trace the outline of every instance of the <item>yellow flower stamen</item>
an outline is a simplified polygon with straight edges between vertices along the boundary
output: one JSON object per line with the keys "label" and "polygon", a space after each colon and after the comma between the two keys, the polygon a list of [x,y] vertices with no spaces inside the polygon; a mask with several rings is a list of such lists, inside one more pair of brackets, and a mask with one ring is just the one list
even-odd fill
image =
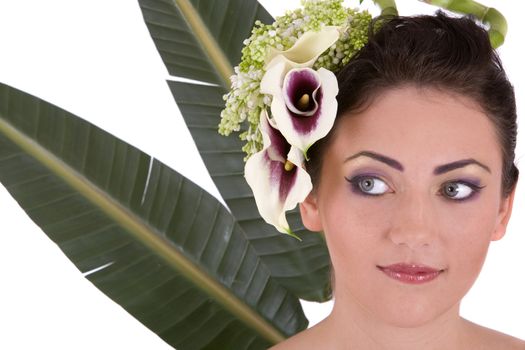
{"label": "yellow flower stamen", "polygon": [[299,110],[304,111],[308,109],[310,101],[310,97],[308,94],[304,94],[297,102],[297,107]]}
{"label": "yellow flower stamen", "polygon": [[288,160],[287,160],[284,165],[284,169],[287,171],[290,171],[294,169],[295,165],[291,162]]}

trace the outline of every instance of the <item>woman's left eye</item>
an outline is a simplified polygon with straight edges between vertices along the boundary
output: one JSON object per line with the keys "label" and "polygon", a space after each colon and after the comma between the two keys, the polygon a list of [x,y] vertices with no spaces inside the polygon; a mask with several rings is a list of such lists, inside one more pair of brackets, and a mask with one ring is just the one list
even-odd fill
{"label": "woman's left eye", "polygon": [[344,178],[351,183],[353,191],[361,194],[374,196],[378,196],[383,194],[387,192],[389,187],[385,182],[378,178],[374,176],[366,175],[359,175],[361,176],[356,176],[350,179]]}
{"label": "woman's left eye", "polygon": [[445,183],[441,191],[443,195],[453,200],[462,200],[467,199],[471,197],[482,188],[482,187],[471,184],[466,183],[459,181]]}

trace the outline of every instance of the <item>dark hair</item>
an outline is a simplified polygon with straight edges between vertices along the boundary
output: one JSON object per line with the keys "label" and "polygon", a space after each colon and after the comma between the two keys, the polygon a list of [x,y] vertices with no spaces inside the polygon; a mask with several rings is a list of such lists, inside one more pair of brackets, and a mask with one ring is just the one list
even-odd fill
{"label": "dark hair", "polygon": [[395,17],[376,19],[370,26],[369,41],[337,74],[339,88],[337,117],[334,126],[329,134],[312,146],[308,152],[311,159],[307,162],[306,167],[311,176],[315,187],[319,181],[323,153],[330,142],[341,116],[364,109],[371,103],[376,96],[387,89],[408,85],[419,87],[430,87],[455,92],[473,99],[481,106],[494,125],[500,145],[503,160],[502,183],[502,196],[507,197],[516,185],[520,171],[514,164],[517,131],[514,89],[508,80],[497,53],[492,49],[487,32],[469,17],[449,17],[439,10],[435,16]]}

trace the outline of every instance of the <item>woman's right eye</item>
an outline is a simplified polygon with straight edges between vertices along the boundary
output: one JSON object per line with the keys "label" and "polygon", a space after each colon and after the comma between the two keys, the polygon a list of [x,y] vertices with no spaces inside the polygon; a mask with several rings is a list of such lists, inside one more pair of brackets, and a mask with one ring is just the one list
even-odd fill
{"label": "woman's right eye", "polygon": [[349,178],[345,178],[352,186],[352,190],[358,193],[362,193],[366,195],[377,196],[384,194],[388,191],[388,186],[385,182],[378,178],[373,176],[366,176],[360,175],[354,177],[350,179]]}

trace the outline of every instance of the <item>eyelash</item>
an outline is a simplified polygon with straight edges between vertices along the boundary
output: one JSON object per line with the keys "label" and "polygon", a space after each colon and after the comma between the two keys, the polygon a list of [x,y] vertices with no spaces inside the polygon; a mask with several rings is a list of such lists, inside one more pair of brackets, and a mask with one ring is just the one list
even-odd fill
{"label": "eyelash", "polygon": [[[440,195],[441,195],[446,198],[457,202],[468,200],[473,198],[486,186],[479,186],[471,183],[467,181],[459,180],[455,180],[451,181],[447,181],[440,191]],[[466,186],[470,188],[472,191],[470,195],[464,198],[457,199],[444,195],[444,191],[446,186],[450,184],[461,184]]]}
{"label": "eyelash", "polygon": [[[447,181],[438,193],[442,196],[452,201],[458,202],[467,200],[471,199],[477,195],[485,186],[479,186],[463,180],[455,180],[451,181]],[[360,195],[374,197],[381,196],[385,193],[377,194],[372,194],[365,192],[361,189],[359,184],[361,180],[366,179],[370,179],[379,180],[385,183],[384,181],[379,178],[375,176],[367,175],[358,175],[350,179],[345,177],[346,180],[351,184],[353,192]],[[446,196],[444,193],[445,187],[450,184],[460,184],[464,185],[468,187],[472,190],[471,194],[464,198],[454,199],[454,197]]]}
{"label": "eyelash", "polygon": [[382,196],[384,194],[372,194],[362,191],[359,184],[363,179],[370,179],[379,180],[383,182],[385,182],[379,178],[375,176],[367,175],[357,175],[350,179],[345,177],[346,180],[351,184],[353,192],[360,195],[376,197],[378,196]]}

